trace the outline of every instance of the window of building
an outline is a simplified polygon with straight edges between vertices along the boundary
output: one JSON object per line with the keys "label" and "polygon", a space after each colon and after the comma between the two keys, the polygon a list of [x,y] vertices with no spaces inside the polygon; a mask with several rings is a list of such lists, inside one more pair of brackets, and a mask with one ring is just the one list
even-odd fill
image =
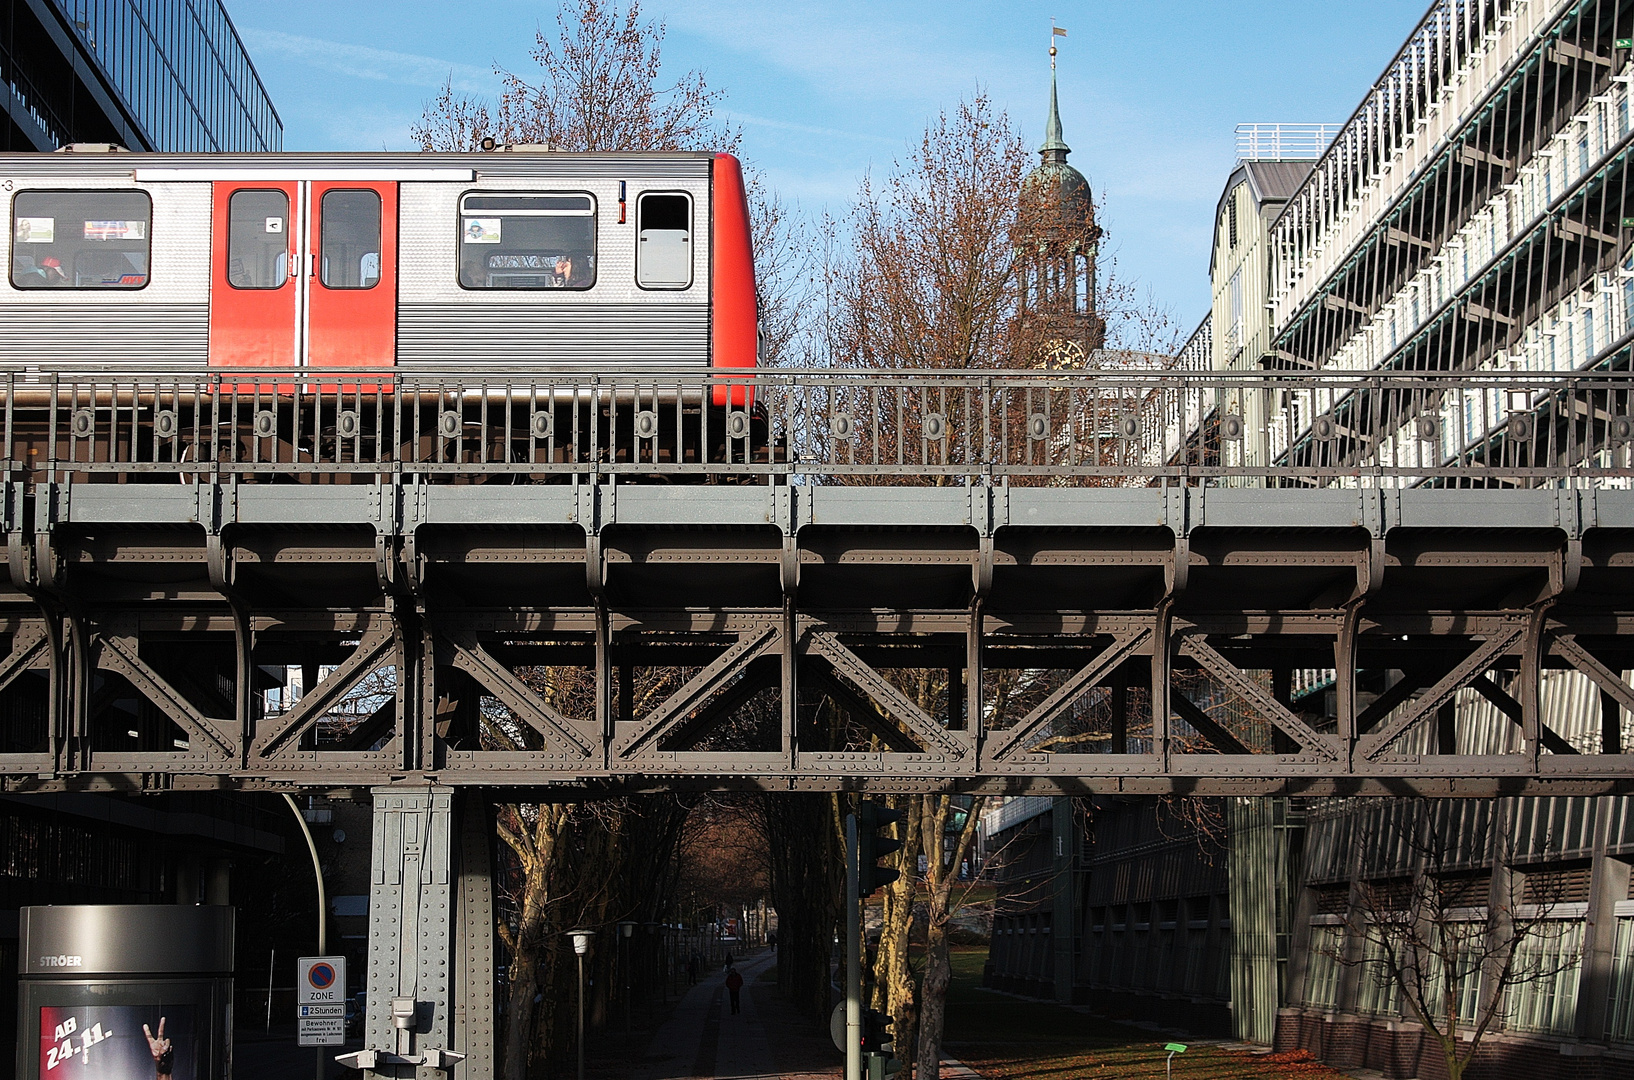
{"label": "window of building", "polygon": [[1625,1042],[1634,1041],[1634,918],[1617,918],[1613,961],[1610,1001],[1607,1012],[1606,1035],[1608,1039]]}
{"label": "window of building", "polygon": [[1307,1005],[1318,1008],[1335,1008],[1338,1003],[1338,992],[1342,967],[1340,958],[1344,940],[1342,925],[1319,925],[1311,928],[1304,993],[1304,1000]]}
{"label": "window of building", "polygon": [[1508,991],[1507,1026],[1513,1030],[1565,1035],[1573,1033],[1576,1016],[1579,960],[1584,924],[1575,920],[1551,920],[1522,940],[1515,952],[1515,970],[1520,981]]}
{"label": "window of building", "polygon": [[1230,311],[1230,323],[1227,336],[1227,347],[1233,354],[1244,347],[1244,301],[1242,275],[1242,269],[1240,266],[1232,275],[1228,283],[1228,300]]}
{"label": "window of building", "polygon": [[334,189],[324,193],[320,206],[320,280],[325,287],[333,289],[369,289],[379,283],[381,271],[381,199],[376,191],[365,189]]}
{"label": "window of building", "polygon": [[12,284],[21,289],[140,289],[149,281],[151,202],[147,193],[139,191],[27,191],[16,194],[13,204]]}
{"label": "window of building", "polygon": [[460,284],[467,289],[588,289],[594,285],[596,269],[596,234],[594,201],[587,193],[467,193],[462,197],[459,216]]}
{"label": "window of building", "polygon": [[273,289],[281,287],[287,281],[289,266],[289,197],[283,190],[241,190],[233,193],[229,200],[227,280],[231,286],[241,289]]}
{"label": "window of building", "polygon": [[637,282],[643,289],[686,289],[692,282],[691,199],[687,194],[647,192],[640,195],[637,204]]}
{"label": "window of building", "polygon": [[1358,1006],[1360,1012],[1382,1016],[1400,1015],[1399,986],[1394,979],[1386,943],[1370,931],[1364,950],[1364,961],[1361,966],[1358,993]]}
{"label": "window of building", "polygon": [[1237,247],[1239,240],[1237,197],[1238,192],[1234,189],[1227,201],[1228,237],[1229,247],[1233,250]]}

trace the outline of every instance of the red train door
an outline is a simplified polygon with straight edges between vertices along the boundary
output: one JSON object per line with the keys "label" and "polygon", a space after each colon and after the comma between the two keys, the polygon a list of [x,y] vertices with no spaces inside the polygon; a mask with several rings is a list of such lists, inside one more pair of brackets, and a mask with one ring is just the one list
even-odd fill
{"label": "red train door", "polygon": [[209,352],[211,366],[242,367],[291,367],[298,362],[301,333],[300,183],[292,182],[244,182],[216,181],[213,188],[212,271]]}
{"label": "red train door", "polygon": [[305,363],[315,366],[392,366],[395,356],[395,323],[397,300],[397,186],[396,182],[313,182],[306,184],[311,258],[307,288]]}
{"label": "red train door", "polygon": [[262,181],[219,181],[215,183],[209,359],[213,367],[390,366],[394,363],[397,284],[397,186],[396,182]]}

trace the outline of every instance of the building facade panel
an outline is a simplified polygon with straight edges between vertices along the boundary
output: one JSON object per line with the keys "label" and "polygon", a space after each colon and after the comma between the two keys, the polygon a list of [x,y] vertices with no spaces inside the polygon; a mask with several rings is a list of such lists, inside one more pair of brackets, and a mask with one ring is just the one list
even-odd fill
{"label": "building facade panel", "polygon": [[283,125],[221,0],[0,0],[0,111],[7,113],[0,149],[49,151],[76,143],[114,143],[131,150],[220,152],[281,150]]}

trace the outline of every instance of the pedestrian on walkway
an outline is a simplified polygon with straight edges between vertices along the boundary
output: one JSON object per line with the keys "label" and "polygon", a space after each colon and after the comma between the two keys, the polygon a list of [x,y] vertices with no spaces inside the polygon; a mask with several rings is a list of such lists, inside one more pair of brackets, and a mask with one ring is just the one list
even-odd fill
{"label": "pedestrian on walkway", "polygon": [[687,958],[686,969],[689,985],[697,985],[700,966],[699,958],[697,953],[693,953]]}
{"label": "pedestrian on walkway", "polygon": [[726,970],[725,985],[728,991],[730,999],[730,1013],[736,1015],[740,1013],[740,993],[744,981],[740,972],[729,963]]}

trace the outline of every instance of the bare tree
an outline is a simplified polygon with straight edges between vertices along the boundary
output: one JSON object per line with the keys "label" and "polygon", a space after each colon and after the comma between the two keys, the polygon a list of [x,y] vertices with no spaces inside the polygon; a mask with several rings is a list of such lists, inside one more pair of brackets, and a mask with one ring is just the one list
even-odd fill
{"label": "bare tree", "polygon": [[554,36],[539,28],[530,56],[540,69],[534,77],[496,67],[503,86],[496,106],[455,90],[450,80],[410,133],[425,150],[471,150],[487,135],[500,143],[544,145],[556,150],[573,152],[707,150],[734,152],[742,139],[737,129],[717,119],[716,112],[724,94],[709,88],[703,72],[689,69],[670,85],[661,85],[664,22],[642,18],[640,0],[632,0],[626,9],[598,0],[573,0],[558,9]]}
{"label": "bare tree", "polygon": [[812,240],[810,230],[797,208],[785,204],[777,193],[768,188],[764,175],[750,169],[745,177],[749,200],[758,302],[761,364],[768,366],[809,362],[806,334],[813,321],[811,313],[812,284],[811,279]]}
{"label": "bare tree", "polygon": [[1579,956],[1564,935],[1570,923],[1556,917],[1567,879],[1556,865],[1516,866],[1517,852],[1509,830],[1508,801],[1501,801],[1480,814],[1457,816],[1446,812],[1447,804],[1416,800],[1395,800],[1363,811],[1365,824],[1354,834],[1360,868],[1343,928],[1353,947],[1335,944],[1326,955],[1343,966],[1360,966],[1376,992],[1421,1024],[1442,1054],[1450,1080],[1460,1080],[1486,1037],[1527,988],[1575,970]]}
{"label": "bare tree", "polygon": [[497,834],[517,858],[521,873],[520,885],[513,892],[518,917],[514,927],[500,921],[498,934],[509,953],[504,1038],[501,1050],[501,1076],[506,1080],[525,1080],[532,1055],[531,1037],[535,1029],[535,1004],[545,977],[540,963],[549,950],[553,928],[550,914],[553,903],[560,899],[552,890],[552,871],[572,816],[570,804],[501,804],[497,814]]}
{"label": "bare tree", "polygon": [[1120,271],[1116,252],[1106,253],[1104,249],[1098,264],[1096,310],[1106,323],[1106,348],[1175,357],[1192,329],[1175,318],[1172,306],[1161,302],[1149,286],[1143,287],[1134,279],[1124,276]]}
{"label": "bare tree", "polygon": [[[927,897],[927,927],[926,960],[922,981],[917,1057],[917,1077],[939,1077],[946,1015],[946,998],[951,979],[949,930],[956,907],[953,894],[974,841],[985,796],[975,796],[968,806],[959,806],[954,795],[925,795],[921,817],[926,865],[924,880]],[[962,822],[955,817],[963,813]]]}
{"label": "bare tree", "polygon": [[1029,156],[1005,113],[996,110],[985,94],[981,93],[931,122],[915,150],[880,185],[867,176],[847,220],[827,222],[823,269],[829,292],[825,315],[828,353],[836,364],[865,367],[960,368],[1003,366],[1015,351],[1011,339],[1019,327],[1018,229]]}

